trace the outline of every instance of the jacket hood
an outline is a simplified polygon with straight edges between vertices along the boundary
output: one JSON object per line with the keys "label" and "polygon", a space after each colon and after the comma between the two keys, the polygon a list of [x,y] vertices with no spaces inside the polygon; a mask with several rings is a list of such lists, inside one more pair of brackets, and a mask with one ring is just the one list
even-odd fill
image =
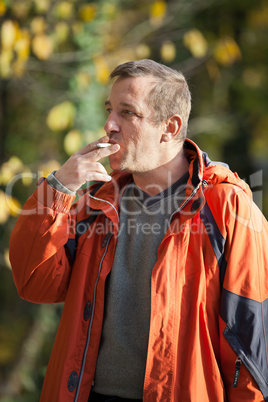
{"label": "jacket hood", "polygon": [[240,178],[236,172],[232,172],[229,168],[227,164],[220,162],[215,161],[211,161],[207,154],[201,150],[192,140],[186,139],[184,145],[185,153],[188,160],[190,164],[190,169],[192,170],[192,174],[191,183],[197,185],[201,182],[205,181],[208,185],[213,186],[217,184],[223,183],[227,183],[238,186],[241,189],[249,196],[252,197],[252,193],[249,187],[245,181]]}

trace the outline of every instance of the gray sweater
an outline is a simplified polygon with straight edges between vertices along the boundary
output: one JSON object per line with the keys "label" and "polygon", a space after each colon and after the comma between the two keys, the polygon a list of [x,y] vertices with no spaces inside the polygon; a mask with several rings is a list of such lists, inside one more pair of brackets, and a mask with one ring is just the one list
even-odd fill
{"label": "gray sweater", "polygon": [[133,184],[127,187],[120,201],[120,216],[119,233],[112,270],[107,280],[103,329],[96,370],[93,390],[101,394],[118,396],[124,398],[142,399],[147,351],[150,320],[151,290],[151,276],[152,270],[157,260],[157,250],[169,225],[171,215],[180,206],[185,194],[185,188],[188,177],[188,173],[166,190],[154,197],[150,197]]}

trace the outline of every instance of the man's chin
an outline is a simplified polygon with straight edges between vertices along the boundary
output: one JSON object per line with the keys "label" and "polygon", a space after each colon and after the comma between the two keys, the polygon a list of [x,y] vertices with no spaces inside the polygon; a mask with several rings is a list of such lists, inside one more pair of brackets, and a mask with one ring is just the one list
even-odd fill
{"label": "man's chin", "polygon": [[118,164],[111,164],[110,162],[110,166],[113,171],[122,171],[132,173],[132,171],[126,167],[122,165]]}
{"label": "man's chin", "polygon": [[117,158],[113,155],[112,154],[109,158],[109,162],[110,166],[113,170],[122,171],[126,170],[124,166],[124,163],[118,158]]}

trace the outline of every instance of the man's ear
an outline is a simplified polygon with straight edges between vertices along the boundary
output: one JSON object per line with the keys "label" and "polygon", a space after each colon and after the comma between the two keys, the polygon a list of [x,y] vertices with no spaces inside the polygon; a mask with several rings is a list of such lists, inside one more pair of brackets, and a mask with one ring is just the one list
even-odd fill
{"label": "man's ear", "polygon": [[165,124],[163,128],[163,134],[162,132],[161,142],[167,142],[176,138],[180,131],[182,124],[182,120],[180,116],[176,114],[169,117]]}

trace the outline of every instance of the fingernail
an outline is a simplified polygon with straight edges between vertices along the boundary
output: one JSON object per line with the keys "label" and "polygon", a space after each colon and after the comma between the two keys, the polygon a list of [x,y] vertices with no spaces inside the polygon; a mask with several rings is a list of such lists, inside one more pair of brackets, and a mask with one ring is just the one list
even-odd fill
{"label": "fingernail", "polygon": [[121,146],[119,144],[115,144],[111,146],[111,149],[116,149]]}

